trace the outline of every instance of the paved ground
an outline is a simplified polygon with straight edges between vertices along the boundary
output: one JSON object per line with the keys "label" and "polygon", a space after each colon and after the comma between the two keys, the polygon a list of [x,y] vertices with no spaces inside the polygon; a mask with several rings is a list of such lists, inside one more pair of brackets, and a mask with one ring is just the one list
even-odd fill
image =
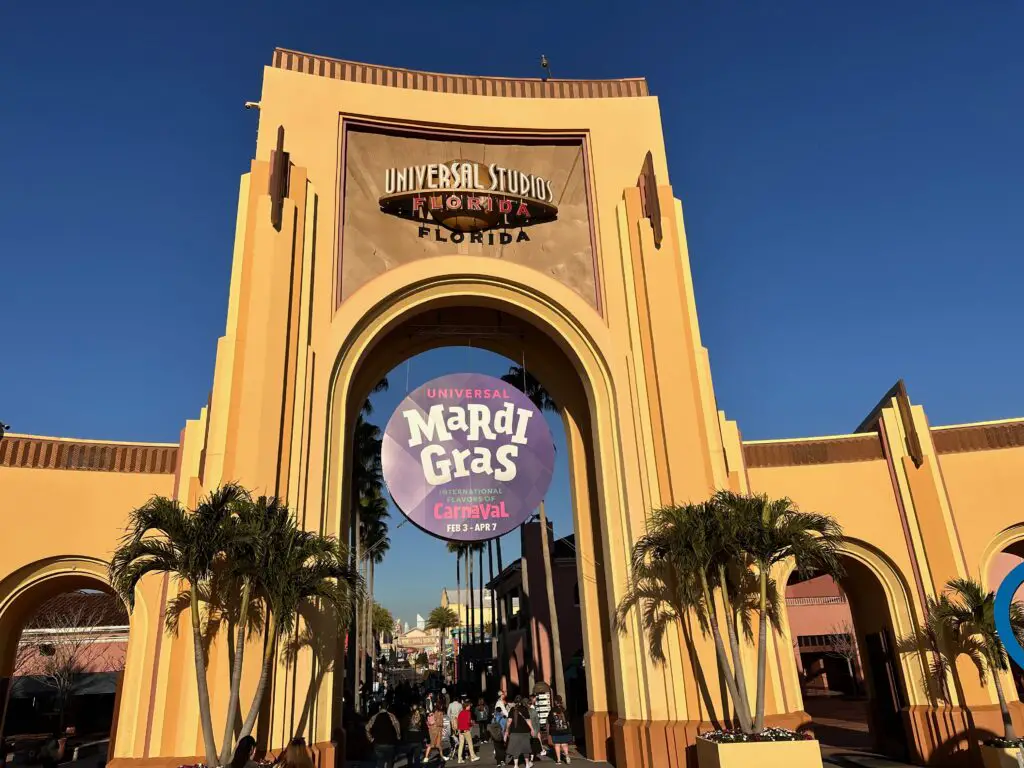
{"label": "paved ground", "polygon": [[[494,759],[493,749],[489,744],[479,747],[477,753],[481,760],[474,762],[469,761],[459,762],[451,760],[445,764],[434,756],[431,761],[423,764],[428,768],[439,768],[443,765],[449,768],[456,766],[464,766],[468,768],[495,768],[497,764]],[[573,752],[571,756],[572,765],[586,766],[590,768],[611,768],[610,764],[591,761]],[[557,765],[553,759],[543,759],[534,763],[535,768],[546,768]],[[395,768],[404,768],[407,764],[405,758],[401,758],[395,763]],[[347,761],[346,766],[355,766],[358,765]],[[366,766],[375,766],[372,762]],[[520,763],[521,768],[524,763]]]}
{"label": "paved ground", "polygon": [[906,768],[909,764],[872,752],[873,741],[868,726],[867,702],[863,700],[852,700],[844,697],[804,696],[805,709],[813,718],[815,735],[822,747],[823,762],[827,765],[841,766],[845,768]]}

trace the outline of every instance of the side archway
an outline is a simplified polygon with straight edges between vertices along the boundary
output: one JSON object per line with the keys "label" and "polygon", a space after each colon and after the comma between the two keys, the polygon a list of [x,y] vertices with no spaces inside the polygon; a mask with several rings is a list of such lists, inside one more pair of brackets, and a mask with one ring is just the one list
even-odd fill
{"label": "side archway", "polygon": [[[86,590],[112,593],[108,580],[107,563],[100,559],[84,556],[69,555],[44,559],[24,566],[0,581],[0,706],[0,725],[6,720],[10,688],[23,629],[43,605],[61,595]],[[110,727],[110,755],[116,742],[119,709],[124,707],[133,712],[139,705],[139,683],[143,674],[143,652],[148,632],[148,618],[143,598],[139,593],[135,609],[129,615],[129,638],[125,653],[123,670],[117,676]]]}
{"label": "side archway", "polygon": [[[801,583],[802,595],[795,597],[797,589],[788,590],[783,629],[793,648],[780,672],[796,690],[801,690],[803,709],[811,716],[816,734],[823,743],[838,747],[868,747],[904,760],[915,755],[911,712],[934,701],[927,688],[926,661],[923,650],[912,650],[907,639],[916,637],[920,631],[909,583],[896,563],[867,542],[846,537],[839,552],[845,574],[836,582],[825,576]],[[849,665],[853,679],[839,691],[810,673],[824,671],[829,657],[850,655]],[[795,577],[793,561],[787,561],[778,570],[777,583],[785,586]],[[820,596],[808,585],[820,581]],[[834,614],[830,622],[823,619],[825,613]],[[818,670],[806,669],[817,660]]]}

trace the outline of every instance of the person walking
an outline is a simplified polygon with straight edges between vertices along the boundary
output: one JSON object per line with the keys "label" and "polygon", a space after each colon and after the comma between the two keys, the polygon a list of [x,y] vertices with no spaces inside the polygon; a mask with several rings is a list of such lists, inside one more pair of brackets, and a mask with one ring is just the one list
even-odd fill
{"label": "person walking", "polygon": [[406,765],[410,768],[417,768],[421,765],[424,739],[423,729],[425,725],[423,713],[418,703],[414,703],[409,714],[403,734],[404,752],[406,759]]}
{"label": "person walking", "polygon": [[393,768],[396,755],[396,751],[401,735],[401,730],[399,722],[389,710],[387,702],[382,702],[379,710],[371,717],[366,726],[366,733],[373,747],[377,768]]}
{"label": "person walking", "polygon": [[476,705],[473,710],[473,718],[477,733],[477,737],[481,743],[486,739],[487,730],[487,726],[490,720],[490,712],[483,697],[480,697]]}
{"label": "person walking", "polygon": [[537,706],[537,696],[533,695],[528,698],[528,708],[530,720],[533,731],[533,736],[531,739],[531,753],[535,759],[541,759],[545,752],[542,741],[543,735],[543,731],[540,717]]}
{"label": "person walking", "polygon": [[453,695],[450,703],[447,707],[448,733],[448,738],[446,743],[449,755],[451,755],[457,742],[458,720],[459,715],[462,711],[463,707],[457,696]]}
{"label": "person walking", "polygon": [[499,725],[502,733],[504,733],[506,726],[509,712],[509,708],[504,690],[498,692],[498,697],[494,706],[494,710],[493,719],[495,723]]}
{"label": "person walking", "polygon": [[569,747],[573,740],[572,732],[561,696],[556,695],[550,712],[548,716],[548,734],[554,749],[556,763],[561,763],[563,757],[566,764],[571,763],[569,752]]}
{"label": "person walking", "polygon": [[442,747],[443,725],[445,715],[440,702],[436,702],[433,710],[427,717],[428,738],[429,740],[423,759],[424,762],[429,762],[431,754],[431,750],[436,749],[439,757],[443,760],[445,759]]}
{"label": "person walking", "polygon": [[476,755],[473,743],[472,728],[473,724],[472,719],[472,710],[469,704],[469,700],[466,699],[463,707],[458,716],[457,721],[459,735],[455,753],[456,763],[463,762],[464,746],[468,745],[468,749],[471,762],[477,762],[480,758]]}
{"label": "person walking", "polygon": [[524,760],[525,768],[532,768],[533,763],[532,756],[531,740],[534,735],[534,730],[530,720],[528,707],[521,697],[517,697],[508,717],[505,736],[507,745],[506,752],[507,757],[512,757],[514,768],[518,768],[520,757]]}

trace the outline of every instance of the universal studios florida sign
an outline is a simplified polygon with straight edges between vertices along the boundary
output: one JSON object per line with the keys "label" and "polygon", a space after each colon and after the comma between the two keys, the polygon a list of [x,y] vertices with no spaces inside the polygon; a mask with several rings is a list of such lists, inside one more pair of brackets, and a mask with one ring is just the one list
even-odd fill
{"label": "universal studios florida sign", "polygon": [[448,540],[481,541],[504,535],[521,525],[536,510],[551,484],[554,462],[554,444],[544,416],[523,392],[499,379],[479,374],[462,373],[436,378],[410,393],[391,416],[383,437],[381,455],[384,478],[394,502],[412,523],[437,537]]}
{"label": "universal studios florida sign", "polygon": [[[386,169],[384,183],[385,194],[379,198],[381,212],[420,223],[417,236],[442,242],[502,245],[530,240],[525,227],[556,220],[558,213],[551,182],[543,177],[494,164],[484,165],[473,161],[458,160],[450,162]],[[520,230],[514,234],[507,230]]]}

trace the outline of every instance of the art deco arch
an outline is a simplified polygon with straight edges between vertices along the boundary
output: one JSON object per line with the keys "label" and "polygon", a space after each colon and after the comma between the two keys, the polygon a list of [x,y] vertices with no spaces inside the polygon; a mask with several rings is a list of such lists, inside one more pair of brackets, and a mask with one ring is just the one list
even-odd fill
{"label": "art deco arch", "polygon": [[[540,333],[572,367],[571,376],[578,380],[578,397],[563,383],[569,372],[556,370],[551,359],[537,358],[531,368],[566,408],[567,438],[571,445],[573,430],[583,435],[589,457],[569,448],[572,473],[591,471],[591,499],[576,499],[573,516],[578,535],[583,532],[581,557],[606,563],[608,591],[617,595],[625,584],[628,544],[632,540],[623,467],[617,457],[620,444],[617,383],[626,377],[615,370],[605,351],[612,347],[608,326],[595,310],[562,285],[537,271],[489,258],[454,256],[423,260],[393,269],[360,288],[339,310],[332,327],[333,340],[328,348],[337,350],[328,390],[325,493],[327,520],[336,533],[344,527],[345,510],[341,500],[347,497],[345,459],[349,449],[342,439],[371,383],[410,355],[409,347],[395,353],[379,345],[401,322],[435,309],[472,306],[496,309],[518,319]],[[622,653],[616,642],[636,642],[640,632],[623,641],[612,636],[609,627],[593,627],[595,592],[584,589],[584,632],[587,642],[591,710],[609,710],[612,689],[622,717],[622,702],[628,702],[622,687],[639,678],[641,652]],[[611,646],[614,665],[593,663],[605,656],[601,635]],[[479,345],[506,354],[500,341],[482,340]],[[598,515],[582,514],[581,509],[592,506],[600,511]],[[594,546],[605,549],[595,556]]]}

